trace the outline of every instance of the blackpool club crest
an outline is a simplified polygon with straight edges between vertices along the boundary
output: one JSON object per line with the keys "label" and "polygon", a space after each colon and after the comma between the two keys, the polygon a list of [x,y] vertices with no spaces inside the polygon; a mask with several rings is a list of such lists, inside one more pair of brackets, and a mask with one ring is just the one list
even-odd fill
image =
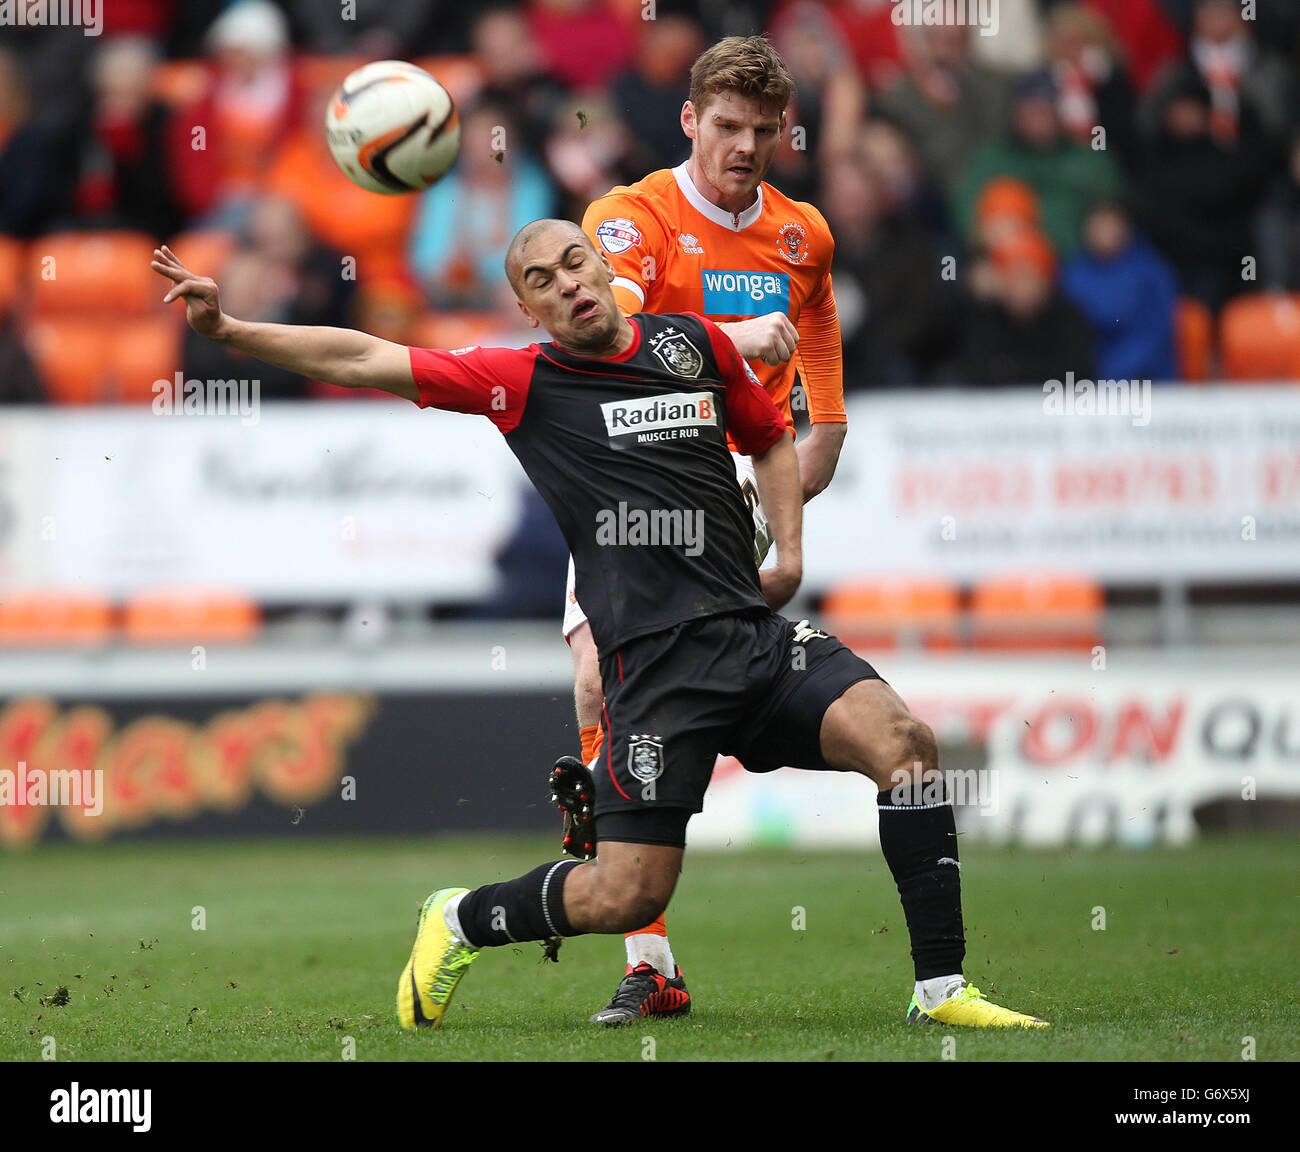
{"label": "blackpool club crest", "polygon": [[806,230],[799,224],[792,222],[782,226],[778,234],[778,249],[783,257],[793,264],[800,264],[808,257],[809,253]]}
{"label": "blackpool club crest", "polygon": [[667,369],[677,375],[689,378],[698,378],[703,366],[703,356],[686,335],[674,327],[670,326],[664,329],[649,342],[651,350]]}
{"label": "blackpool club crest", "polygon": [[643,783],[655,780],[662,776],[664,769],[664,752],[661,738],[649,734],[630,736],[628,770],[633,777]]}

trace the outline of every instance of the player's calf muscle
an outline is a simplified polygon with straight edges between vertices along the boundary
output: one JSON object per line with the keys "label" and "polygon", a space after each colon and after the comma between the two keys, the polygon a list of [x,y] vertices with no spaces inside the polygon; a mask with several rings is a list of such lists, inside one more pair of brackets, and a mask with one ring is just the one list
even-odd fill
{"label": "player's calf muscle", "polygon": [[564,894],[564,911],[574,928],[582,932],[619,933],[633,931],[648,924],[664,911],[671,897],[681,865],[682,850],[659,846],[606,842],[601,844],[601,856],[597,861],[574,869],[567,879]]}

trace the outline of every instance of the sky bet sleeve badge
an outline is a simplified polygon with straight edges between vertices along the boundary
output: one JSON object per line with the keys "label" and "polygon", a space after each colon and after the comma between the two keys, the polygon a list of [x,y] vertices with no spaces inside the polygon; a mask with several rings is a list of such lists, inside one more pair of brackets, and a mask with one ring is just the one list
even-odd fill
{"label": "sky bet sleeve badge", "polygon": [[624,218],[614,218],[602,221],[596,229],[596,235],[602,246],[611,254],[620,254],[632,247],[641,243],[642,236],[634,221]]}

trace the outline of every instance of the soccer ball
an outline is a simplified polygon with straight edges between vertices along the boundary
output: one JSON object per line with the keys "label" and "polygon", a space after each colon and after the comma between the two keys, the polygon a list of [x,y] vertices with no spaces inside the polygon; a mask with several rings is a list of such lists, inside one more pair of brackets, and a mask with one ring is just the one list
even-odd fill
{"label": "soccer ball", "polygon": [[373,192],[392,195],[424,190],[446,174],[458,155],[460,140],[459,121],[451,96],[431,74],[404,61],[381,61],[365,65],[348,75],[333,95],[326,114],[326,131],[330,151],[343,172],[357,185]]}

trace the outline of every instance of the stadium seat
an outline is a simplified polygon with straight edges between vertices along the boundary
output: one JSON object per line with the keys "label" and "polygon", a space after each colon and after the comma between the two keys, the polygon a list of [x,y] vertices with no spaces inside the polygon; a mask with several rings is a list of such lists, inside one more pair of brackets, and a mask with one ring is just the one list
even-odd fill
{"label": "stadium seat", "polygon": [[326,86],[335,87],[351,72],[371,61],[369,57],[352,55],[302,54],[294,59],[294,68],[297,79],[304,91],[314,92]]}
{"label": "stadium seat", "polygon": [[75,314],[82,317],[136,314],[159,309],[166,287],[149,267],[155,242],[143,233],[120,231],[55,233],[29,246],[28,273],[32,311],[38,315]]}
{"label": "stadium seat", "polygon": [[1175,344],[1179,379],[1185,382],[1204,382],[1210,377],[1213,346],[1213,317],[1207,306],[1200,301],[1192,298],[1182,298],[1177,301],[1175,311]]}
{"label": "stadium seat", "polygon": [[0,601],[0,645],[20,647],[53,646],[57,645],[91,647],[105,645],[111,637],[114,621],[113,607],[108,599],[95,593],[67,590],[42,590],[7,594]]}
{"label": "stadium seat", "polygon": [[985,580],[975,585],[971,593],[971,643],[976,648],[1013,650],[1036,649],[1090,649],[1101,642],[1101,626],[1104,609],[1104,592],[1100,584],[1090,576],[1026,574]]}
{"label": "stadium seat", "polygon": [[167,589],[138,593],[128,601],[125,607],[124,627],[126,639],[135,645],[170,644],[242,643],[254,639],[260,627],[261,619],[259,607],[246,596],[237,592],[204,591],[191,589]]}
{"label": "stadium seat", "polygon": [[472,102],[482,85],[483,72],[474,54],[426,56],[412,62],[437,78],[450,94],[458,107],[465,108]]}
{"label": "stadium seat", "polygon": [[109,373],[111,377],[112,399],[122,403],[152,404],[155,394],[153,386],[157,380],[172,381],[176,372],[183,369],[182,350],[183,321],[176,315],[137,317],[125,320],[115,328],[110,346]]}
{"label": "stadium seat", "polygon": [[426,312],[416,319],[412,326],[412,345],[418,347],[450,349],[462,348],[481,343],[503,328],[504,324],[499,314],[491,311]]}
{"label": "stadium seat", "polygon": [[1230,301],[1223,307],[1220,318],[1220,333],[1223,375],[1229,381],[1296,381],[1300,376],[1300,294],[1269,293],[1240,297]]}
{"label": "stadium seat", "polygon": [[23,243],[11,237],[0,236],[0,320],[9,314],[20,297],[23,285],[25,254]]}
{"label": "stadium seat", "polygon": [[210,81],[209,65],[202,59],[179,59],[159,62],[154,69],[152,79],[152,90],[156,98],[174,108],[193,103],[202,97]]}
{"label": "stadium seat", "polygon": [[353,184],[336,165],[327,148],[322,131],[305,125],[285,140],[276,153],[263,186],[263,193],[293,200],[309,230],[323,242],[356,261],[355,274],[362,285],[376,278],[405,274],[407,242],[419,204],[416,196],[378,196]]}
{"label": "stadium seat", "polygon": [[107,367],[109,363],[115,324],[101,320],[87,320],[74,316],[58,316],[32,320],[24,327],[25,342],[52,402],[61,405],[77,405],[105,403],[113,399]]}
{"label": "stadium seat", "polygon": [[[175,236],[168,245],[184,265],[195,274],[216,279],[220,277],[224,262],[235,246],[236,240],[232,233],[217,229],[194,229]],[[166,284],[160,278],[159,282],[165,290]]]}
{"label": "stadium seat", "polygon": [[[451,95],[458,106],[463,107],[470,103],[482,84],[482,72],[473,54],[450,54],[421,57],[410,61],[436,77]],[[325,86],[335,87],[351,72],[370,62],[374,58],[365,56],[303,54],[294,61],[297,77],[305,91],[314,92]]]}
{"label": "stadium seat", "polygon": [[933,650],[946,650],[955,647],[959,621],[960,593],[957,585],[930,577],[884,578],[846,582],[831,589],[822,602],[822,620],[827,628],[849,647],[884,648],[918,644]]}

